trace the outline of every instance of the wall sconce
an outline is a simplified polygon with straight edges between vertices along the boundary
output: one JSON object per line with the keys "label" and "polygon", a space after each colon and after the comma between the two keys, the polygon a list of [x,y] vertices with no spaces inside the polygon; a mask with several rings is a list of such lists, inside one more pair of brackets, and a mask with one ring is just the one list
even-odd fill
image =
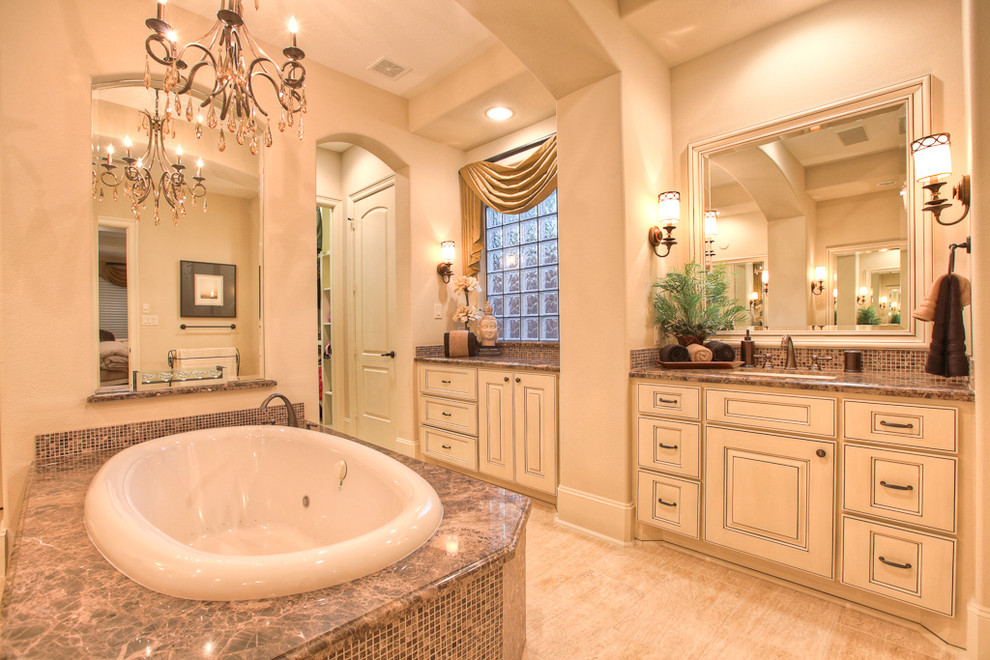
{"label": "wall sconce", "polygon": [[437,267],[437,271],[444,283],[449,283],[450,279],[453,274],[452,266],[455,258],[455,241],[441,241],[441,261]]}
{"label": "wall sconce", "polygon": [[832,293],[833,300],[833,304],[837,303],[838,290],[837,288],[833,288]]}
{"label": "wall sconce", "polygon": [[763,285],[763,289],[764,295],[768,295],[769,292],[768,288],[769,278],[769,274],[768,269],[764,269],[761,273],[761,280]]}
{"label": "wall sconce", "polygon": [[888,298],[885,296],[881,296],[879,300],[879,309],[882,310],[886,308],[887,306]]}
{"label": "wall sconce", "polygon": [[814,272],[815,278],[811,283],[811,291],[813,295],[821,295],[824,290],[824,282],[827,276],[827,272],[825,266],[817,266]]}
{"label": "wall sconce", "polygon": [[750,293],[749,300],[749,307],[754,310],[759,304],[759,294],[756,290]]}
{"label": "wall sconce", "polygon": [[714,244],[717,233],[717,219],[720,211],[715,210],[710,210],[704,212],[704,223],[703,228],[706,247],[705,252],[706,257],[711,258],[715,256]]}
{"label": "wall sconce", "polygon": [[857,296],[856,301],[858,305],[864,305],[866,301],[868,291],[866,287],[863,286],[859,288],[859,292]]}
{"label": "wall sconce", "polygon": [[[658,226],[651,227],[648,234],[649,241],[656,256],[663,258],[669,255],[671,247],[677,243],[671,234],[676,227],[680,214],[680,193],[676,191],[662,192],[658,197],[659,220],[666,232],[666,237]],[[662,254],[657,250],[660,245],[666,246],[666,251]]]}
{"label": "wall sconce", "polygon": [[929,191],[932,196],[923,206],[923,210],[932,212],[937,223],[948,226],[960,223],[970,212],[970,175],[962,175],[959,184],[952,189],[952,196],[965,207],[962,216],[952,222],[942,222],[941,217],[942,211],[951,206],[951,202],[939,196],[940,189],[946,182],[940,179],[951,174],[951,162],[950,137],[948,133],[939,133],[920,138],[910,143],[914,162],[916,180],[920,183],[924,183],[923,188]]}

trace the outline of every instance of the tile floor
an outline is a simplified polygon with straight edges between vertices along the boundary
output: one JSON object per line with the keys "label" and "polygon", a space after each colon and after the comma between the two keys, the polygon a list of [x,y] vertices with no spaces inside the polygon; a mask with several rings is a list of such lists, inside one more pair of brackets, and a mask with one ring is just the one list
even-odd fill
{"label": "tile floor", "polygon": [[527,660],[577,659],[690,658],[776,658],[880,659],[962,658],[962,652],[907,624],[902,626],[842,604],[783,587],[659,543],[648,542],[629,547],[618,546],[555,524],[553,507],[534,501],[527,532]]}

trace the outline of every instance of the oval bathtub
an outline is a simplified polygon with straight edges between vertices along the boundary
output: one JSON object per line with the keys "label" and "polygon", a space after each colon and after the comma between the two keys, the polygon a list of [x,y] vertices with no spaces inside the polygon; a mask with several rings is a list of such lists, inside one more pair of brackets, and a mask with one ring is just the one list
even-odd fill
{"label": "oval bathtub", "polygon": [[[141,585],[175,597],[203,600],[240,600],[284,596],[323,588],[371,574],[410,554],[434,535],[442,517],[442,505],[433,487],[412,470],[380,452],[339,437],[297,428],[269,426],[246,426],[193,431],[142,443],[116,453],[97,473],[86,494],[84,519],[91,541],[114,567]],[[342,461],[346,462],[346,474],[341,485]]]}

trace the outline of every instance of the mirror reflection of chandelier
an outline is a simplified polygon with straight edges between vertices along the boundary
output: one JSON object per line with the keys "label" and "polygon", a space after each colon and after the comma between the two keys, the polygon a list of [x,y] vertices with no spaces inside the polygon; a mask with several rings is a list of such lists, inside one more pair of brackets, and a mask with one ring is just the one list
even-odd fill
{"label": "mirror reflection of chandelier", "polygon": [[[175,29],[163,19],[166,0],[158,0],[157,17],[147,19],[146,24],[153,32],[146,40],[147,58],[167,67],[162,90],[171,95],[166,101],[166,114],[182,115],[182,102],[179,97],[190,91],[199,72],[206,69],[206,79],[213,78],[213,86],[199,106],[208,109],[206,120],[210,128],[220,127],[218,150],[223,151],[226,145],[224,129],[241,144],[250,143],[251,153],[258,155],[260,139],[267,148],[272,144],[271,118],[258,101],[255,86],[259,79],[267,81],[278,99],[280,115],[277,125],[281,133],[298,123],[298,139],[303,137],[302,116],[306,111],[304,51],[296,46],[297,25],[294,18],[288,23],[292,41],[282,52],[288,60],[280,67],[266,54],[248,31],[243,19],[242,0],[221,0],[216,23],[200,40],[178,47]],[[185,102],[185,116],[191,123],[197,113],[193,109],[194,100],[190,97]],[[146,61],[145,79],[146,87],[151,85],[150,61]]]}
{"label": "mirror reflection of chandelier", "polygon": [[[125,155],[119,164],[114,162],[114,147],[112,143],[107,146],[106,155],[95,162],[102,171],[93,170],[93,196],[100,201],[104,200],[104,187],[111,189],[114,201],[119,198],[118,190],[122,188],[125,198],[131,202],[131,210],[135,220],[140,220],[141,212],[146,206],[146,200],[151,197],[154,210],[154,221],[156,225],[160,223],[159,208],[163,198],[171,208],[174,225],[186,212],[185,202],[190,201],[194,208],[202,198],[202,209],[205,214],[207,206],[205,197],[207,192],[201,172],[203,164],[202,159],[198,160],[196,174],[191,185],[185,174],[186,166],[181,163],[182,153],[181,145],[176,145],[176,162],[172,164],[165,150],[164,138],[166,134],[175,137],[175,129],[171,116],[159,114],[159,91],[155,90],[155,112],[153,116],[143,109],[139,130],[146,132],[149,141],[144,153],[140,158],[132,158],[130,138],[124,139]],[[156,179],[153,170],[161,172]]]}

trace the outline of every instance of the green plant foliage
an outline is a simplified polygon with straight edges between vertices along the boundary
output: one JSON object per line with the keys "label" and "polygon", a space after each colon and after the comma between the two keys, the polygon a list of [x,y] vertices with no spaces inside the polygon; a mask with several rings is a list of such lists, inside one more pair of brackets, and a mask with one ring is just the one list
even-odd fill
{"label": "green plant foliage", "polygon": [[866,307],[862,307],[857,310],[857,319],[856,323],[859,325],[878,325],[882,323],[882,321],[873,305]]}
{"label": "green plant foliage", "polygon": [[683,271],[672,271],[653,284],[654,296],[653,305],[655,312],[654,322],[665,335],[677,337],[692,336],[703,340],[719,331],[733,328],[735,323],[744,318],[746,309],[735,299],[728,296],[728,285],[725,266],[719,264],[707,273],[701,264],[692,262],[685,264]]}
{"label": "green plant foliage", "polygon": [[891,324],[897,325],[901,323],[901,316],[900,312],[893,312],[890,317],[889,322]]}

